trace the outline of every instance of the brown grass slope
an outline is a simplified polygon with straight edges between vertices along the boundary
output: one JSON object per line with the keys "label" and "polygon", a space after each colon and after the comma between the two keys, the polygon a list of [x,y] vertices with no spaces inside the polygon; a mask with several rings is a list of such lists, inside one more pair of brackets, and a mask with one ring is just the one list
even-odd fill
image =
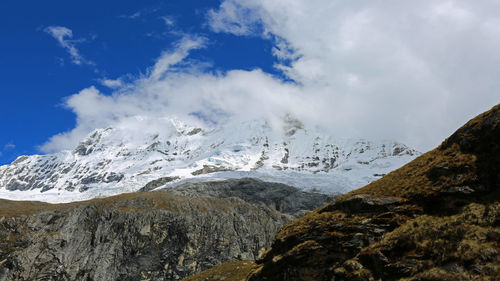
{"label": "brown grass slope", "polygon": [[500,104],[490,110],[469,121],[446,140],[437,148],[421,156],[405,166],[389,174],[385,177],[373,183],[345,195],[344,198],[358,194],[367,194],[375,196],[394,196],[412,199],[426,199],[443,192],[465,191],[461,193],[477,191],[482,192],[489,188],[497,189],[500,181]]}
{"label": "brown grass slope", "polygon": [[[458,130],[437,148],[421,156],[405,166],[362,188],[349,193],[311,213],[286,225],[275,238],[272,246],[256,262],[256,266],[247,272],[239,272],[240,276],[247,275],[246,280],[444,280],[500,280],[500,104],[474,118]],[[191,280],[218,280],[205,277]]]}
{"label": "brown grass slope", "polygon": [[189,277],[182,280],[185,281],[210,280],[236,281],[240,281],[245,280],[249,272],[256,267],[255,262],[246,260],[242,260],[223,264],[210,269]]}

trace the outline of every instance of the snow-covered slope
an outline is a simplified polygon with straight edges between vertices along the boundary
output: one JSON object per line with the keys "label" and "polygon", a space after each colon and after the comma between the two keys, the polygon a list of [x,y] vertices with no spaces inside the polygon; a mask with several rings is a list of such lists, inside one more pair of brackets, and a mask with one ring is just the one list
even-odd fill
{"label": "snow-covered slope", "polygon": [[239,122],[227,123],[218,127],[189,125],[176,119],[168,119],[160,133],[132,133],[124,128],[96,129],[73,150],[44,155],[22,156],[9,165],[0,166],[0,198],[62,202],[81,200],[139,190],[145,186],[149,190],[154,188],[177,185],[186,181],[248,177],[284,183],[308,190],[316,190],[328,193],[342,193],[364,185],[401,166],[416,157],[419,153],[402,144],[393,141],[375,142],[364,140],[348,140],[335,138],[310,129],[304,129],[302,124],[296,120],[288,119],[283,130],[274,130],[264,121]]}

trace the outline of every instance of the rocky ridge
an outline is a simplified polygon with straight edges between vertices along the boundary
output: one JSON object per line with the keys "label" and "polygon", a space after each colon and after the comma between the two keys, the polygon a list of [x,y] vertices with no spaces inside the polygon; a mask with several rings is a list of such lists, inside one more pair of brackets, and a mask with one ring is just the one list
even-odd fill
{"label": "rocky ridge", "polygon": [[249,179],[207,183],[192,183],[167,191],[131,193],[101,199],[63,204],[49,204],[40,202],[0,200],[0,280],[176,280],[223,263],[245,259],[255,259],[262,250],[270,246],[273,237],[284,223],[306,212],[306,208],[314,208],[331,200],[329,196],[317,194],[306,194],[292,187]]}
{"label": "rocky ridge", "polygon": [[253,263],[248,261],[237,263],[231,269],[224,265],[185,279],[190,281],[203,280],[236,280],[355,280],[500,280],[500,104],[471,120],[436,148],[377,181],[347,194],[303,217],[289,223],[278,233],[271,247]]}

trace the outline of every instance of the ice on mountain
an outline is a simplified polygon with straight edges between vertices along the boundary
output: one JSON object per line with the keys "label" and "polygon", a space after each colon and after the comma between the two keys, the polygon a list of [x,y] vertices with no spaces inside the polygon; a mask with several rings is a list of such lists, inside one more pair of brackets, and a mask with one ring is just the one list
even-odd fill
{"label": "ice on mountain", "polygon": [[308,190],[318,190],[328,193],[343,193],[366,184],[399,167],[416,157],[418,152],[400,143],[392,141],[374,141],[354,139],[342,139],[305,127],[298,119],[288,116],[284,120],[283,130],[274,130],[263,119],[244,122],[228,122],[217,126],[209,125],[203,127],[198,123],[194,124],[174,118],[162,120],[165,129],[157,132],[149,131],[143,133],[131,132],[125,126],[95,130],[72,151],[64,151],[47,155],[22,156],[9,165],[0,166],[0,198],[62,202],[81,200],[139,190],[150,182],[164,178],[173,178],[177,180],[165,182],[166,185],[196,180],[221,179],[239,177],[253,177],[265,180],[284,183]]}

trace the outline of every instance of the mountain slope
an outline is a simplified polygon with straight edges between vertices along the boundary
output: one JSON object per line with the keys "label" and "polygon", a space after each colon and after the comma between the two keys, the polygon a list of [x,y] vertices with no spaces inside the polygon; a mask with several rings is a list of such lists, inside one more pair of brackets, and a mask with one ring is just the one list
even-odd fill
{"label": "mountain slope", "polygon": [[[0,280],[176,280],[223,263],[243,259],[255,259],[260,251],[271,245],[272,238],[283,224],[307,211],[331,200],[331,196],[304,193],[290,186],[248,179],[217,182],[190,183],[165,192],[130,193],[102,199],[62,204],[0,200]],[[300,205],[296,203],[298,197],[302,200]],[[269,196],[263,197],[263,192]]]}
{"label": "mountain slope", "polygon": [[[500,273],[500,104],[490,110],[471,120],[446,140],[437,148],[419,157],[410,163],[375,182],[349,193],[305,216],[286,225],[276,236],[272,246],[257,260],[255,265],[249,264],[237,274],[247,276],[246,280],[447,280],[498,280]],[[234,280],[222,266],[215,269],[218,275],[228,276],[225,280]],[[201,280],[196,274],[189,281]],[[218,280],[212,276],[202,280]]]}
{"label": "mountain slope", "polygon": [[162,119],[161,133],[139,132],[123,127],[100,129],[93,132],[73,150],[46,155],[22,156],[11,164],[0,167],[0,198],[23,200],[29,199],[50,202],[64,202],[89,199],[145,189],[149,190],[167,185],[172,186],[188,181],[250,177],[286,184],[310,190],[315,189],[327,193],[344,193],[373,181],[414,158],[420,153],[399,143],[391,141],[375,142],[364,140],[342,140],[311,129],[306,129],[299,121],[288,118],[280,130],[274,129],[264,121],[240,122],[231,122],[218,126],[194,123],[190,125],[177,119]]}

